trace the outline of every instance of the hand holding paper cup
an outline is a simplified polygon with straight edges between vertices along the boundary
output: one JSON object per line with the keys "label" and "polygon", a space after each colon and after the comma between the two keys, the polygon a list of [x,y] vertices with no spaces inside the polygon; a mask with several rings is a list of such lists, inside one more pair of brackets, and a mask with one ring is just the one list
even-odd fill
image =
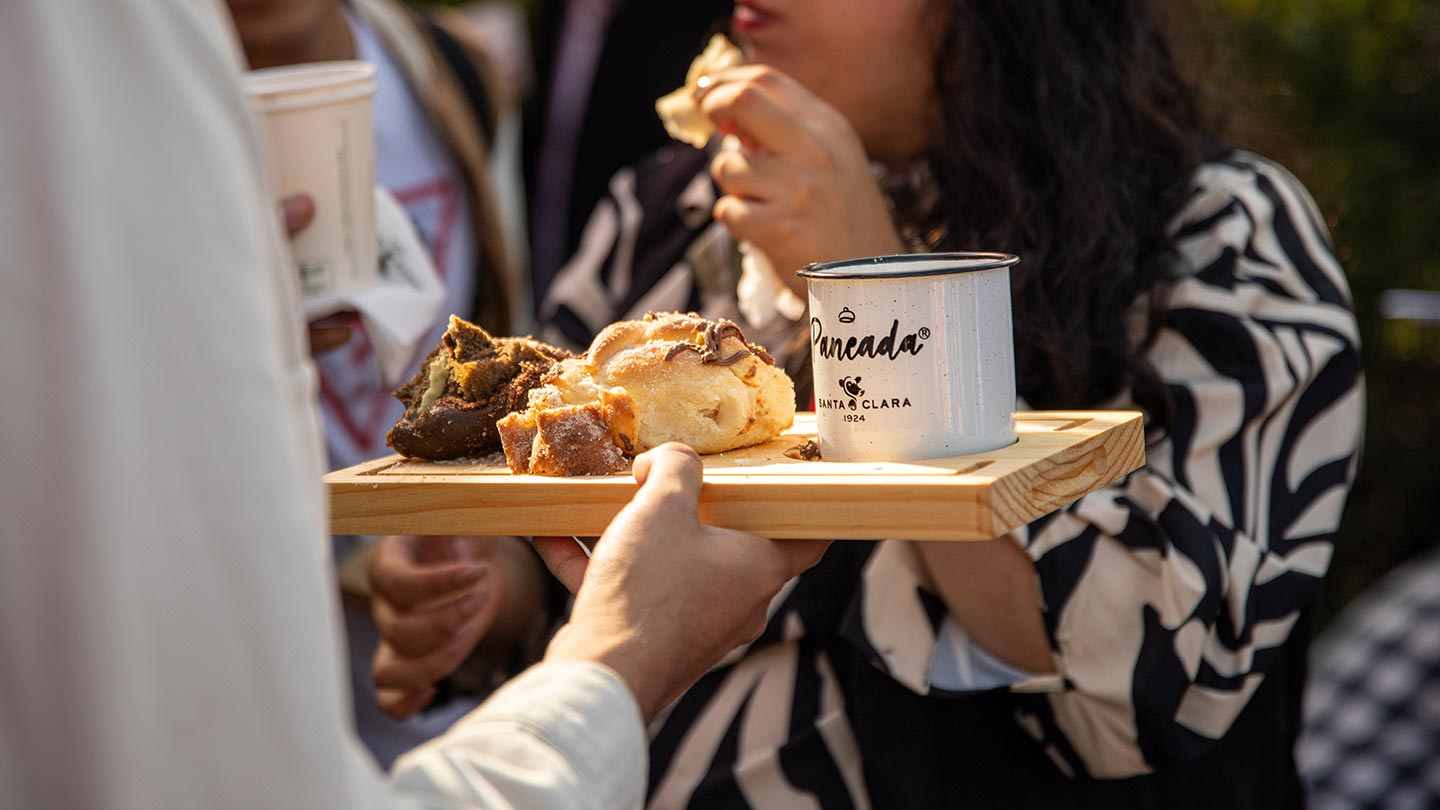
{"label": "hand holding paper cup", "polygon": [[374,66],[358,60],[295,65],[253,71],[246,75],[245,87],[254,107],[263,115],[271,138],[276,190],[283,196],[306,193],[315,199],[315,219],[307,228],[292,237],[292,249],[297,263],[302,292],[308,297],[336,294],[372,286],[379,279],[373,190],[375,181],[372,98],[376,88]]}
{"label": "hand holding paper cup", "polygon": [[808,280],[812,355],[820,451],[826,461],[918,460],[985,452],[1014,443],[1016,390],[1008,269],[1020,260],[1011,254],[952,253],[872,257],[809,266],[798,273]]}

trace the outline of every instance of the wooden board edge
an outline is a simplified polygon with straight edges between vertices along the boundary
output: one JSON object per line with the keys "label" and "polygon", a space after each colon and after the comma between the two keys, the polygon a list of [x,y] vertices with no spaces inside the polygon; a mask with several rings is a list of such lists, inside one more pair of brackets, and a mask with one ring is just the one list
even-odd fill
{"label": "wooden board edge", "polygon": [[396,453],[388,455],[329,472],[322,477],[322,481],[327,484],[372,476],[401,462],[405,459]]}
{"label": "wooden board edge", "polygon": [[1109,485],[1140,468],[1146,463],[1143,413],[1132,411],[1113,425],[1022,469],[1010,473],[994,481],[988,489],[995,536],[1011,532],[1032,521],[1066,506]]}
{"label": "wooden board edge", "polygon": [[[600,533],[637,487],[632,478],[558,479],[546,502],[520,507],[504,501],[504,484],[476,502],[473,482],[445,476],[376,476],[374,472],[394,464],[400,457],[391,456],[340,470],[325,476],[332,509],[331,528],[336,534]],[[1022,469],[1007,469],[1010,465],[996,465],[999,478],[971,485],[966,495],[973,517],[964,528],[936,523],[940,528],[903,530],[906,540],[977,540],[1001,535],[1107,485],[1144,464],[1143,419],[1140,412],[1032,412],[1050,419],[1087,414],[1088,422],[1103,421],[1098,432],[1091,423],[1075,430],[1075,439]],[[767,534],[778,539],[812,537],[818,532],[799,521],[772,520],[761,527],[752,522],[754,488],[728,476],[706,480],[702,513],[715,524]],[[934,514],[959,509],[952,496],[917,498],[916,504]],[[953,478],[920,476],[885,484],[902,491],[936,485]],[[840,492],[860,481],[817,477],[813,479],[788,479],[789,484],[823,483]],[[364,509],[338,509],[351,493],[366,498]],[[417,508],[407,491],[421,485],[427,494]],[[1074,470],[1092,470],[1087,483],[1074,487]],[[1041,501],[1026,500],[1020,494],[1040,487]],[[770,511],[792,507],[781,497]],[[876,528],[861,535],[898,534]],[[566,514],[564,523],[553,520],[562,508]],[[853,539],[880,539],[873,535]]]}

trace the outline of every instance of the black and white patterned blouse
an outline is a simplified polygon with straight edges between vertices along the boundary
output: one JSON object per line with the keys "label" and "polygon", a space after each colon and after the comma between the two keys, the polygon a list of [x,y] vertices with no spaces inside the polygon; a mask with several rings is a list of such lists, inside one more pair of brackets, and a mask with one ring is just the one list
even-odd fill
{"label": "black and white patterned blouse", "polygon": [[[650,804],[654,808],[1079,807],[1284,807],[1302,804],[1292,753],[1304,676],[1309,614],[1355,470],[1363,411],[1358,337],[1349,294],[1321,218],[1304,188],[1282,168],[1250,153],[1230,152],[1202,166],[1171,229],[1177,254],[1163,327],[1149,357],[1168,387],[1176,409],[1168,436],[1148,448],[1148,466],[1013,535],[1035,564],[1058,676],[1035,680],[1007,670],[971,643],[930,587],[911,545],[900,539],[835,544],[819,567],[794,580],[776,600],[766,635],[705,676],[653,728]],[[581,252],[563,269],[541,305],[549,339],[583,345],[606,323],[656,310],[689,310],[739,320],[734,293],[739,264],[733,241],[708,215],[714,196],[701,153],[676,147],[617,175],[584,234]]]}

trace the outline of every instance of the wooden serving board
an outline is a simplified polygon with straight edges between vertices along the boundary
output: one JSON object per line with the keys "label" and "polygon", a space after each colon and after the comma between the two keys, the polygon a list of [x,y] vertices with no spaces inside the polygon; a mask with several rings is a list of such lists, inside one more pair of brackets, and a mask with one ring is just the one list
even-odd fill
{"label": "wooden serving board", "polygon": [[[790,459],[783,452],[816,435],[814,413],[798,413],[792,429],[758,446],[703,457],[705,469],[700,511],[706,524],[745,530],[776,538],[971,540],[992,538],[1062,507],[1144,465],[1143,417],[1134,411],[1017,412],[1017,443],[993,452],[919,462],[841,463]],[[332,532],[339,534],[446,534],[599,535],[638,486],[628,471],[608,476],[560,478],[510,474],[499,454],[488,459],[447,462],[410,461],[394,455],[331,473],[325,477],[330,493]]]}

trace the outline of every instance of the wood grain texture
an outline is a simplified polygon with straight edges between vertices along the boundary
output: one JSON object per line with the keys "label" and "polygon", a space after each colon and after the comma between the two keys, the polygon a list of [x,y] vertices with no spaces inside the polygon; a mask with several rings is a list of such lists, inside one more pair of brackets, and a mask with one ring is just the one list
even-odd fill
{"label": "wood grain texture", "polygon": [[[701,509],[704,522],[780,538],[828,537],[855,539],[977,540],[1005,533],[1109,484],[1145,464],[1142,415],[1134,411],[1017,412],[1017,443],[989,453],[905,463],[865,463],[805,462],[784,457],[784,451],[815,435],[814,414],[798,414],[793,428],[769,443],[706,457]],[[332,532],[339,534],[515,534],[598,535],[633,494],[637,484],[628,472],[593,478],[550,478],[510,474],[499,456],[477,461],[434,463],[389,456],[332,473],[325,478],[330,494]]]}

